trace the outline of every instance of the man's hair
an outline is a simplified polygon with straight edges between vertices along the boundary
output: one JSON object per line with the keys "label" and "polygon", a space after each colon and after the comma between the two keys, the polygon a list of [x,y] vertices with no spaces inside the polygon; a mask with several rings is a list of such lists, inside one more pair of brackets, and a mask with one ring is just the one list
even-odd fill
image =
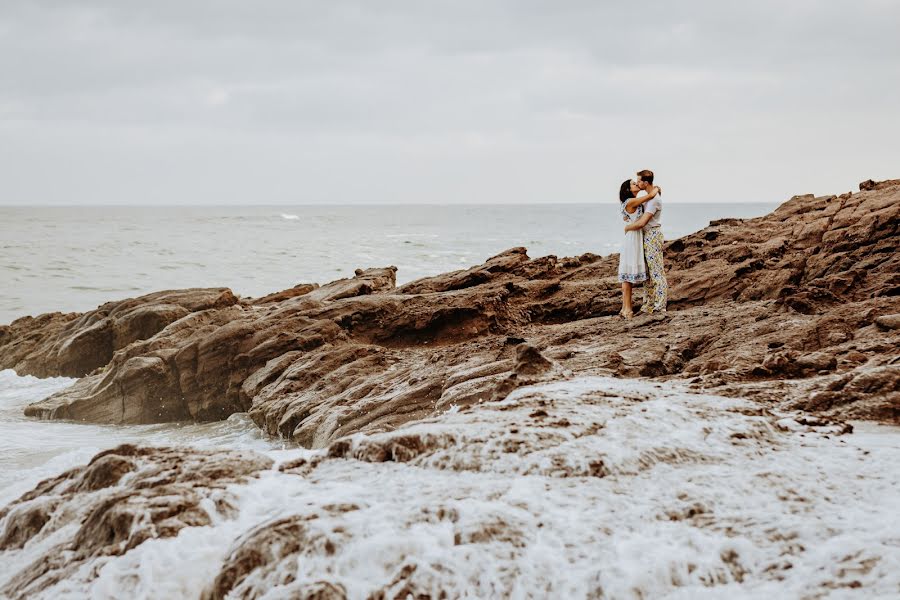
{"label": "man's hair", "polygon": [[648,183],[652,185],[654,180],[654,173],[650,170],[644,170],[637,172],[637,174],[641,181]]}

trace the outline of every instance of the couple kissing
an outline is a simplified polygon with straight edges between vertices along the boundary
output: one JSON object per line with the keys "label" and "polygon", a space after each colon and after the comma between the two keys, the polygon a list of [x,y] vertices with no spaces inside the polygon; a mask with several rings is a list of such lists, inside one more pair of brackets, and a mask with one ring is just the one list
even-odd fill
{"label": "couple kissing", "polygon": [[663,261],[663,236],[661,230],[661,188],[653,185],[655,175],[649,170],[641,170],[634,180],[626,180],[621,184],[619,193],[620,209],[625,226],[625,237],[620,255],[618,278],[622,285],[623,307],[619,314],[628,319],[633,318],[632,288],[635,283],[643,282],[644,295],[640,313],[644,314],[665,313],[666,309],[668,285],[665,277]]}

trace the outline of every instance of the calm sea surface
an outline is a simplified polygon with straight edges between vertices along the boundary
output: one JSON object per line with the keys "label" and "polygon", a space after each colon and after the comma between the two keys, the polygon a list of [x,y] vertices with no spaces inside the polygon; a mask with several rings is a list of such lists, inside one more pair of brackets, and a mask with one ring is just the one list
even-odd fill
{"label": "calm sea surface", "polygon": [[[305,282],[323,283],[353,274],[353,269],[397,265],[399,283],[476,264],[512,246],[527,246],[531,257],[547,255],[570,256],[588,252],[607,254],[617,251],[622,232],[616,203],[594,204],[459,206],[140,207],[0,207],[0,325],[19,317],[53,311],[86,311],[108,301],[171,288],[227,286],[243,296],[257,296]],[[669,240],[703,228],[713,218],[762,216],[773,209],[775,204],[666,204],[663,227]]]}

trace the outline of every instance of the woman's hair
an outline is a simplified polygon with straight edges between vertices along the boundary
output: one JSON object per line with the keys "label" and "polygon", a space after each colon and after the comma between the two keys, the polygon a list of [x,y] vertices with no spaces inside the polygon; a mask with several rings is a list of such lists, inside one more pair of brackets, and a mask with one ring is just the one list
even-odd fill
{"label": "woman's hair", "polygon": [[634,198],[634,194],[631,189],[631,185],[632,183],[630,179],[623,181],[620,187],[619,196],[620,202],[625,202],[630,199]]}

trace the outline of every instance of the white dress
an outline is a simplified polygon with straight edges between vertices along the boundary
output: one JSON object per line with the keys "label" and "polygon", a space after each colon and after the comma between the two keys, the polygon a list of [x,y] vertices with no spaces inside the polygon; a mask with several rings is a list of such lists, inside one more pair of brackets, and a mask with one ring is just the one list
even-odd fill
{"label": "white dress", "polygon": [[[641,283],[647,279],[647,272],[644,255],[642,229],[625,232],[624,242],[621,249],[618,276],[619,282]],[[627,203],[621,202],[620,210],[625,224],[632,223],[638,220],[644,214],[643,206],[638,206],[634,213],[630,214],[625,209]]]}

